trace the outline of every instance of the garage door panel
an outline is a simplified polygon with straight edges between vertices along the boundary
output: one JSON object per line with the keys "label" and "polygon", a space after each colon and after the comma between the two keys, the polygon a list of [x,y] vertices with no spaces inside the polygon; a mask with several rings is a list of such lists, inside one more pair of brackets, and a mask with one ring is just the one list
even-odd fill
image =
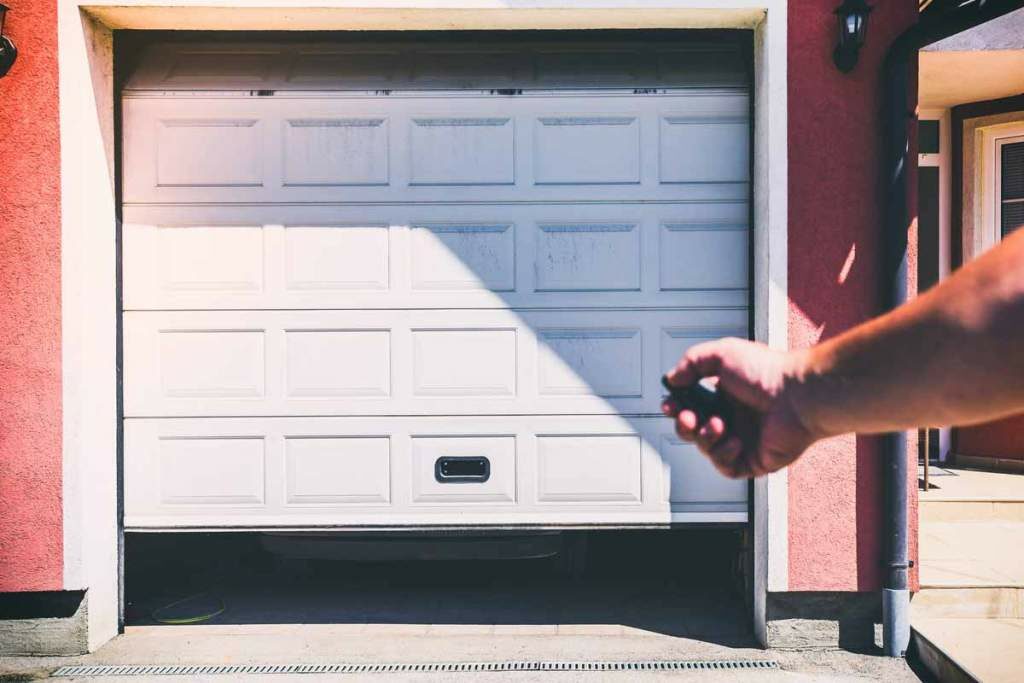
{"label": "garage door panel", "polygon": [[743,53],[731,39],[694,38],[622,42],[350,42],[229,45],[170,44],[147,49],[124,91],[122,264],[125,523],[131,529],[656,525],[747,521],[748,485],[723,479],[693,446],[679,441],[660,412],[661,376],[693,343],[748,332],[750,289],[750,95]]}
{"label": "garage door panel", "polygon": [[156,122],[156,132],[153,137],[155,165],[155,187],[160,188],[263,188],[265,181],[264,121],[254,117],[219,118],[198,116],[194,118],[174,117],[159,118]]}
{"label": "garage door panel", "polygon": [[677,115],[661,116],[660,165],[659,176],[661,183],[710,183],[745,182],[749,176],[749,122],[743,117],[715,117],[703,115]]}
{"label": "garage door panel", "polygon": [[409,182],[414,185],[515,185],[515,123],[512,118],[498,116],[473,118],[444,116],[440,117],[415,117],[410,121],[409,148],[410,157]]}
{"label": "garage door panel", "polygon": [[350,311],[217,311],[135,312],[125,313],[125,415],[133,416],[353,415],[587,413],[658,413],[662,391],[657,378],[693,343],[725,335],[746,336],[747,316],[745,309],[688,311],[673,310],[595,311],[576,310]]}
{"label": "garage door panel", "polygon": [[391,393],[391,330],[359,329],[336,330],[332,329],[305,330],[284,330],[285,357],[283,362],[285,374],[284,394],[287,398],[306,399],[341,397],[388,397]]}
{"label": "garage door panel", "polygon": [[127,97],[124,101],[125,131],[124,164],[133,171],[125,175],[124,200],[128,205],[173,203],[428,202],[607,201],[607,185],[615,185],[617,201],[672,201],[682,199],[746,199],[748,180],[747,93],[726,89],[665,92],[627,98],[578,93],[461,97],[454,117],[451,98],[393,93],[383,105],[380,97],[306,97],[298,107],[292,98]]}
{"label": "garage door panel", "polygon": [[420,223],[411,225],[411,289],[416,290],[485,290],[493,292],[514,292],[516,288],[516,240],[515,225],[506,222],[483,224],[461,223]]}
{"label": "garage door panel", "polygon": [[265,286],[265,254],[262,226],[238,226],[231,228],[212,226],[196,226],[188,230],[160,231],[153,247],[159,256],[154,260],[159,271],[156,276],[169,291],[255,293],[261,293]]}
{"label": "garage door panel", "polygon": [[216,435],[161,438],[155,449],[156,457],[153,469],[158,490],[156,499],[164,506],[186,506],[197,505],[220,506],[251,506],[264,505],[266,476],[265,461],[265,439],[259,435],[243,436]]}
{"label": "garage door panel", "polygon": [[[227,79],[254,84],[265,82],[271,77],[280,52],[268,46],[254,48],[249,46],[227,50],[212,46],[204,47],[200,46],[190,47],[179,46],[176,50],[163,49],[169,58],[162,61],[160,79],[166,86],[173,87],[187,84],[193,87],[200,85],[215,85]],[[150,61],[151,66],[157,65]]]}
{"label": "garage door panel", "polygon": [[321,118],[288,118],[284,119],[283,150],[284,154],[282,184],[289,187],[304,186],[327,187],[383,185],[389,184],[388,141],[388,120],[384,117],[327,117]]}
{"label": "garage door panel", "polygon": [[542,396],[577,395],[593,395],[605,398],[643,398],[643,330],[639,327],[599,328],[546,328],[538,329],[538,393]]}
{"label": "garage door panel", "polygon": [[678,36],[669,41],[623,42],[595,46],[564,41],[490,45],[486,41],[418,44],[403,42],[341,43],[337,42],[292,44],[170,43],[151,46],[127,86],[130,91],[144,92],[172,89],[216,89],[228,83],[278,91],[305,90],[317,85],[334,91],[364,87],[507,88],[552,87],[628,87],[736,85],[745,87],[748,77],[741,50],[734,44]]}
{"label": "garage door panel", "polygon": [[633,115],[605,116],[591,115],[566,115],[562,116],[540,116],[535,119],[533,161],[534,182],[538,184],[636,184],[641,182],[640,169],[640,119]]}
{"label": "garage door panel", "polygon": [[582,435],[555,435],[545,434],[537,437],[538,501],[548,503],[562,502],[571,503],[604,501],[626,503],[640,503],[642,499],[642,456],[643,442],[641,436],[632,434]]}
{"label": "garage door panel", "polygon": [[746,201],[692,204],[587,206],[351,207],[330,211],[315,207],[283,207],[278,210],[191,208],[133,210],[124,226],[124,297],[127,310],[322,308],[422,308],[620,306],[718,307],[747,304],[748,220]]}
{"label": "garage door panel", "polygon": [[664,222],[659,227],[659,251],[658,274],[660,291],[673,291],[711,289],[744,289],[749,279],[749,232],[744,223],[731,224],[727,223],[715,224]]}
{"label": "garage door panel", "polygon": [[452,327],[439,329],[412,329],[412,392],[413,396],[438,397],[453,397],[462,396],[478,398],[494,396],[513,397],[517,394],[518,356],[517,329],[512,327],[462,328]]}
{"label": "garage door panel", "polygon": [[[693,448],[674,441],[671,422],[662,418],[629,418],[618,416],[536,416],[466,417],[434,418],[335,417],[275,418],[126,419],[125,424],[125,524],[130,529],[161,527],[272,527],[554,524],[667,524],[673,522],[745,522],[747,483],[722,479]],[[437,458],[483,456],[490,460],[493,479],[477,484],[441,484],[434,475]]]}
{"label": "garage door panel", "polygon": [[482,46],[479,50],[465,45],[425,50],[413,57],[407,54],[410,59],[409,78],[412,83],[424,86],[446,87],[454,83],[462,87],[473,87],[469,84],[485,80],[503,86],[514,84],[518,80],[529,77],[531,68],[528,56],[522,52]]}
{"label": "garage door panel", "polygon": [[159,385],[163,395],[173,399],[217,400],[222,399],[262,399],[266,396],[264,371],[267,364],[264,329],[162,329],[157,338],[159,346],[156,352],[159,358]]}
{"label": "garage door panel", "polygon": [[390,438],[386,436],[346,436],[314,436],[284,437],[283,444],[285,465],[284,480],[285,495],[284,503],[290,506],[313,505],[351,505],[388,504],[391,499],[391,449]]}
{"label": "garage door panel", "polygon": [[536,269],[534,289],[539,292],[566,291],[641,291],[641,226],[636,223],[563,223],[538,224],[536,255],[534,261]]}
{"label": "garage door panel", "polygon": [[283,254],[277,252],[269,254],[272,260],[271,269],[280,270],[283,256],[283,278],[275,280],[283,291],[300,292],[341,291],[389,290],[391,261],[390,226],[384,225],[342,223],[334,225],[285,225],[280,229],[272,228],[267,232],[275,232],[274,239],[283,235]]}
{"label": "garage door panel", "polygon": [[[292,50],[276,48],[276,55],[279,60],[282,54],[291,52],[287,61],[278,62],[284,66],[275,80],[270,74],[263,82],[268,88],[279,87],[302,89],[318,86],[336,86],[339,80],[358,87],[389,87],[395,84],[397,71],[403,63],[401,51],[381,46],[359,48],[355,46],[341,46],[336,45],[300,46]],[[232,48],[220,44],[216,49],[223,50]],[[169,55],[169,61],[175,58]]]}

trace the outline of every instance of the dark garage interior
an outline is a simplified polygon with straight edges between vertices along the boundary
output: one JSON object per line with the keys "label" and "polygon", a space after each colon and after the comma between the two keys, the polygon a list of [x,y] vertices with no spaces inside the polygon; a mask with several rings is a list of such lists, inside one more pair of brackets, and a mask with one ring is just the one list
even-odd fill
{"label": "dark garage interior", "polygon": [[[619,626],[660,634],[712,640],[718,643],[752,646],[749,611],[744,602],[743,529],[693,529],[647,531],[607,531],[556,535],[538,544],[513,538],[510,553],[548,555],[526,559],[416,559],[381,561],[379,552],[359,550],[362,560],[306,559],[287,555],[311,554],[302,544],[274,543],[257,533],[130,533],[126,535],[125,615],[128,626],[167,623],[247,624],[297,623],[446,625]],[[431,550],[442,537],[420,538],[410,555],[445,555]],[[394,543],[382,543],[385,553],[395,553]],[[318,554],[352,555],[343,550]],[[479,538],[468,541],[480,549]]]}

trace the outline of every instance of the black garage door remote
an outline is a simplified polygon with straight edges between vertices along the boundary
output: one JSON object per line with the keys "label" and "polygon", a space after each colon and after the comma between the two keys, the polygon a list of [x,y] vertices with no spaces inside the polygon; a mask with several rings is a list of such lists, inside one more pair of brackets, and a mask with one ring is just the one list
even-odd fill
{"label": "black garage door remote", "polygon": [[727,425],[731,422],[732,414],[732,405],[719,391],[710,389],[699,382],[684,388],[675,387],[669,383],[667,376],[663,376],[661,380],[662,384],[676,404],[685,409],[693,411],[697,416],[698,424],[702,425],[713,415],[719,415]]}

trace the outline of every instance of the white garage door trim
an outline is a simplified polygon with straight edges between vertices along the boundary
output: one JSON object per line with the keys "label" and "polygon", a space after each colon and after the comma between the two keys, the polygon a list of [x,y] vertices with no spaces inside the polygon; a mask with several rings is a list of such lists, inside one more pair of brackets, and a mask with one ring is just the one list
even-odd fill
{"label": "white garage door trim", "polygon": [[[784,0],[761,3],[729,2],[710,10],[696,9],[688,0],[656,2],[638,11],[636,3],[613,2],[598,11],[577,2],[547,1],[532,4],[543,9],[496,7],[487,0],[469,0],[455,10],[422,4],[411,24],[407,8],[351,12],[337,10],[361,3],[335,0],[307,9],[298,1],[289,12],[267,11],[251,6],[201,10],[181,0],[155,10],[143,0],[95,0],[91,3],[59,2],[62,249],[61,253],[63,430],[64,587],[90,590],[89,630],[90,648],[95,648],[117,632],[117,530],[120,526],[118,461],[113,455],[120,447],[117,426],[120,367],[117,352],[117,274],[115,229],[120,219],[113,176],[115,139],[120,134],[112,105],[120,94],[115,87],[113,28],[218,30],[423,29],[432,31],[456,29],[723,28],[747,29],[753,34],[755,109],[753,188],[755,224],[754,243],[755,338],[781,349],[787,348],[787,233],[788,166],[787,161],[787,5]],[[754,620],[759,639],[764,637],[764,597],[767,590],[784,591],[787,585],[787,478],[785,469],[754,483]]]}
{"label": "white garage door trim", "polygon": [[[636,60],[604,60],[606,83],[628,78],[648,86],[616,91],[550,90],[538,64],[585,65],[579,54],[528,49],[488,57],[513,63],[540,89],[509,94],[443,90],[453,85],[435,77],[430,92],[296,92],[240,97],[242,79],[223,55],[153,51],[158,83],[133,82],[125,97],[125,425],[126,527],[600,524],[610,526],[746,520],[746,485],[720,481],[691,447],[672,442],[667,421],[657,418],[658,372],[692,340],[747,331],[748,97],[743,87],[700,79],[684,88],[659,88],[664,55],[648,47],[620,48]],[[471,443],[470,451],[494,454],[495,477],[442,502],[417,493],[436,484],[412,466],[418,441],[434,434]],[[366,477],[365,486],[295,494],[316,477],[301,466],[343,467],[315,453],[296,459],[288,443],[365,447],[376,468],[335,471],[337,477]],[[332,279],[316,268],[318,255],[347,247],[321,240],[325,226],[368,256],[346,264],[353,277]],[[355,360],[345,379],[319,370],[312,360],[334,348]],[[271,47],[243,53],[241,75],[255,71]],[[353,168],[322,161],[332,150],[341,156],[363,155]],[[408,86],[417,70],[401,67],[389,80]],[[230,273],[208,262],[231,253]],[[569,468],[579,473],[577,485],[566,485]]]}

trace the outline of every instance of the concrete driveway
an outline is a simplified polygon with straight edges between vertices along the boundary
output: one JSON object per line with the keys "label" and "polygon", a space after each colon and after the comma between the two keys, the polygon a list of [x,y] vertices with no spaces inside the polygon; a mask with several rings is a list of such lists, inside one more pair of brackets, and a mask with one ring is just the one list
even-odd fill
{"label": "concrete driveway", "polygon": [[[81,680],[245,680],[436,681],[593,681],[675,680],[776,682],[865,680],[918,681],[906,663],[869,653],[827,652],[765,652],[756,645],[735,566],[734,539],[638,534],[605,537],[592,544],[587,571],[575,577],[560,576],[543,560],[361,563],[324,562],[302,565],[274,561],[220,536],[207,543],[194,538],[149,539],[128,548],[127,631],[94,654],[70,659],[0,659],[0,670],[19,676],[46,676],[62,665],[244,665],[417,664],[447,662],[774,662],[776,669],[686,670],[463,672],[319,675],[305,674],[210,675],[77,678]],[[219,615],[195,625],[164,625],[159,619],[209,614],[224,608]],[[162,609],[183,597],[192,596],[170,609]]]}

